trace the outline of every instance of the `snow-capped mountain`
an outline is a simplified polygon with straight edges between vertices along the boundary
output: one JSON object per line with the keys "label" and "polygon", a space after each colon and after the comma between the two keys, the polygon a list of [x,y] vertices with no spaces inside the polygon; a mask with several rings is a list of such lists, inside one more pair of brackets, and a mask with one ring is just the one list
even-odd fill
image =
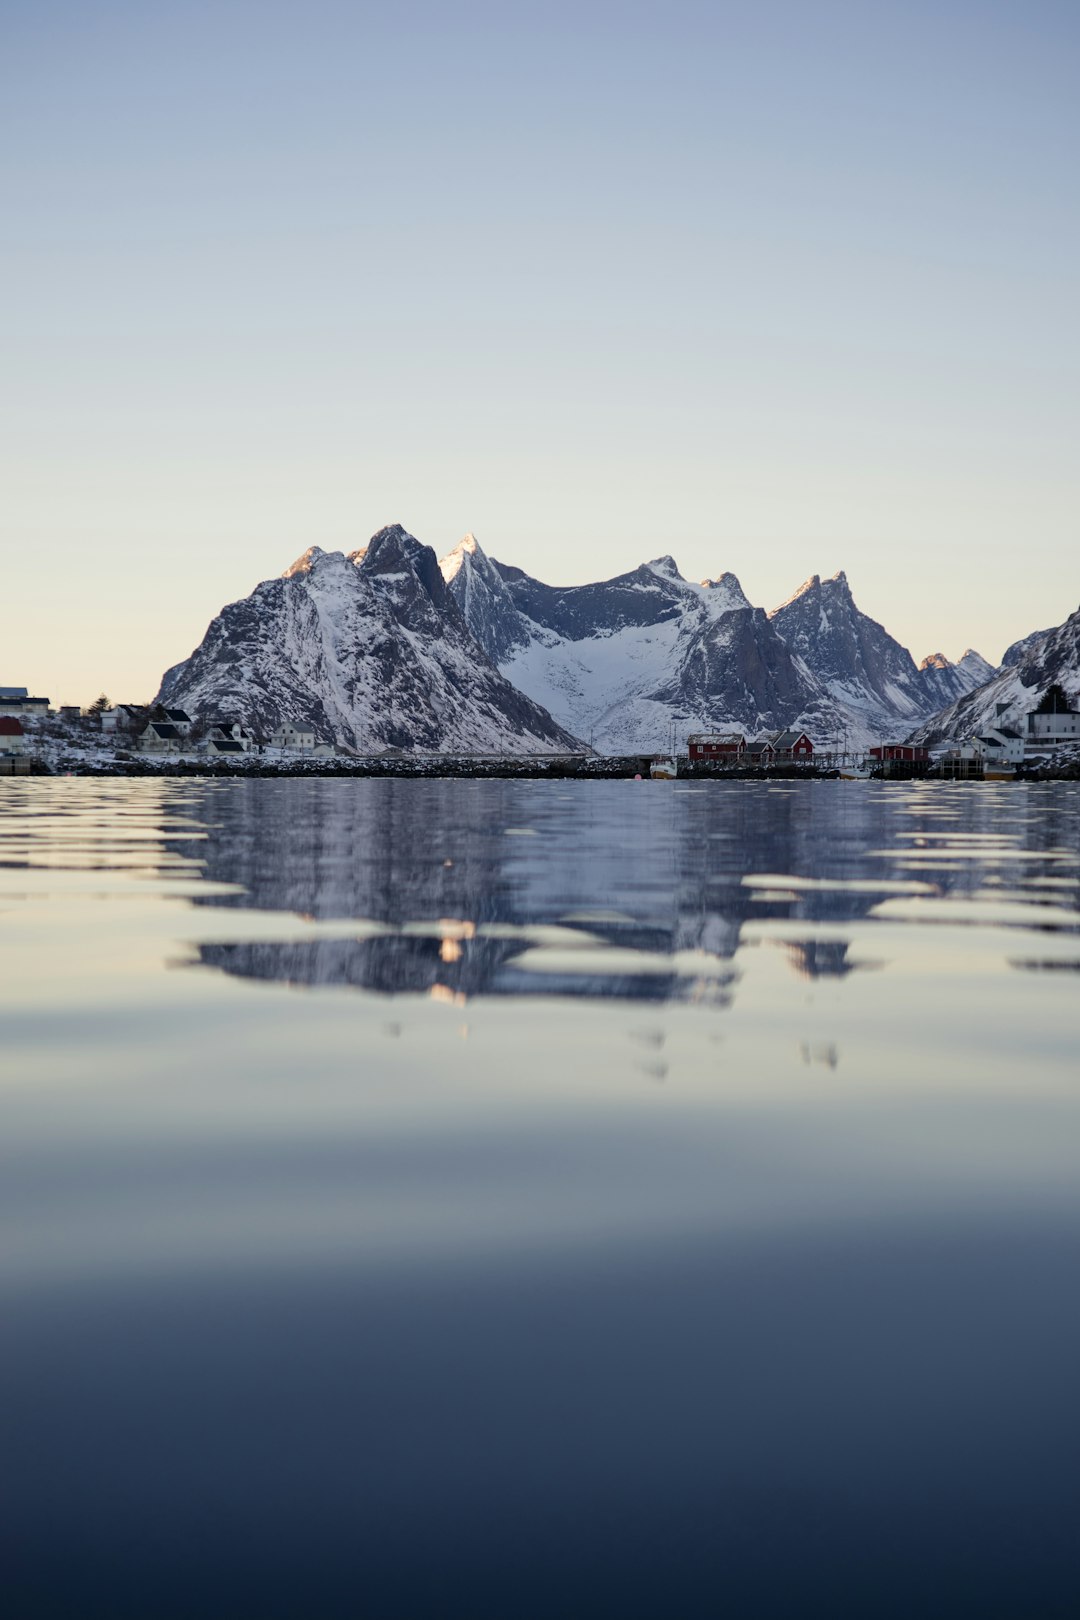
{"label": "snow-capped mountain", "polygon": [[562,725],[608,752],[665,747],[673,731],[681,741],[690,731],[737,725],[751,733],[797,724],[827,735],[838,735],[847,720],[829,693],[785,642],[762,609],[752,607],[733,573],[696,583],[684,580],[671,556],[662,556],[627,573],[597,584],[561,588],[546,585],[520,570],[489,559],[471,534],[440,563],[443,574],[474,635],[508,680],[550,711]]}
{"label": "snow-capped mountain", "polygon": [[1001,723],[1022,730],[1028,712],[1033,709],[1051,684],[1059,683],[1074,704],[1080,702],[1080,607],[1059,627],[1024,638],[1008,651],[1017,655],[1011,663],[1007,654],[1000,671],[992,679],[933,716],[913,733],[912,740],[928,745],[947,740],[959,740],[978,733],[982,728]]}
{"label": "snow-capped mountain", "polygon": [[852,718],[852,732],[862,739],[894,735],[898,726],[905,728],[989,678],[994,668],[970,648],[956,665],[936,653],[917,668],[910,652],[856,606],[845,571],[825,580],[814,574],[787,601],[769,615],[773,625]]}
{"label": "snow-capped mountain", "polygon": [[771,615],[751,605],[731,572],[698,584],[685,580],[669,555],[599,584],[554,588],[487,556],[470,534],[439,565],[473,633],[506,677],[551,711],[560,722],[605,750],[658,747],[693,730],[740,728],[750,734],[787,725],[804,726],[820,739],[845,737],[851,747],[902,734],[942,705],[987,680],[994,668],[972,650],[954,665],[938,653],[917,668],[909,652],[856,606],[844,573],[824,582],[816,574]]}
{"label": "snow-capped mountain", "polygon": [[302,721],[338,744],[369,751],[391,745],[406,749],[532,753],[577,746],[548,713],[506,681],[473,639],[441,574],[433,551],[396,524],[379,531],[365,549],[348,555],[312,547],[280,577],[259,584],[249,597],[224,607],[191,657],[164,674],[157,700],[205,714],[228,713],[267,733],[281,720]]}

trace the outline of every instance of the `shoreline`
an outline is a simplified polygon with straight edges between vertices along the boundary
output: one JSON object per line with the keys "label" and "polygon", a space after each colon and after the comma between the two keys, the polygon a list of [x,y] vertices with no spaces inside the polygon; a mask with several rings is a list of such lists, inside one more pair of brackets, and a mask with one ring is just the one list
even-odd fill
{"label": "shoreline", "polygon": [[[51,763],[38,757],[10,756],[10,761],[0,761],[0,778],[63,777],[146,779],[150,778],[283,779],[496,779],[569,781],[648,780],[649,756],[626,756],[587,760],[543,759],[369,759],[339,758],[288,762],[164,759],[114,761],[62,760]],[[775,765],[767,768],[680,764],[677,781],[769,781],[840,780],[840,769],[835,766]],[[1023,782],[1080,780],[1080,763],[1053,769],[1043,768],[1020,772],[1013,780]],[[887,776],[874,775],[866,779],[879,782],[956,780],[920,772],[893,769]],[[981,783],[982,777],[970,776],[959,780]]]}

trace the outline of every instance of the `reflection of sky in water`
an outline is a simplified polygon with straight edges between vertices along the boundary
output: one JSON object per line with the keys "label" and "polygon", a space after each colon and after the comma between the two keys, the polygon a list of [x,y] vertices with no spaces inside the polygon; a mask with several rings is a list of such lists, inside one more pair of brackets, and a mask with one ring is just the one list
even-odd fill
{"label": "reflection of sky in water", "polygon": [[413,1614],[715,1613],[719,1590],[734,1612],[1070,1614],[1076,1588],[1080,1212],[1076,973],[1080,958],[1080,790],[1072,786],[726,785],[10,781],[0,789],[0,951],[6,1420],[19,1614]]}

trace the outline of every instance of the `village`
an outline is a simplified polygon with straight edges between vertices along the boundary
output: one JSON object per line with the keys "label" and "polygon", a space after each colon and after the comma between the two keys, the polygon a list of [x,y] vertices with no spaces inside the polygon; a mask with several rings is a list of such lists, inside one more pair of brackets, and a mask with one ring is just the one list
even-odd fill
{"label": "village", "polygon": [[837,770],[841,776],[940,776],[952,779],[1004,780],[1062,760],[1080,749],[1080,712],[1072,707],[1061,686],[1051,686],[1036,708],[1017,715],[1014,705],[998,704],[994,726],[984,726],[969,737],[933,748],[904,741],[883,741],[868,748],[863,755],[851,755],[832,743],[818,744],[804,731],[787,729],[750,739],[740,732],[692,733],[688,736],[687,763],[711,764],[719,768],[749,767],[767,769],[784,763]]}
{"label": "village", "polygon": [[117,762],[193,758],[211,761],[241,760],[257,755],[284,762],[302,758],[331,759],[337,750],[309,728],[282,720],[268,737],[258,736],[244,721],[231,714],[194,715],[181,708],[158,705],[122,704],[111,706],[104,697],[85,710],[69,704],[52,709],[48,698],[33,696],[23,687],[0,687],[0,767],[6,761],[10,769],[22,760],[28,769],[32,760],[101,758],[107,755]]}
{"label": "village", "polygon": [[180,707],[129,703],[112,705],[104,695],[86,709],[71,704],[57,707],[23,687],[0,686],[0,774],[107,771],[111,774],[234,769],[270,774],[300,770],[424,772],[453,767],[453,774],[557,769],[561,775],[645,775],[658,760],[670,760],[670,774],[695,777],[723,774],[752,775],[765,772],[857,778],[934,777],[992,781],[1042,774],[1073,774],[1080,766],[1080,715],[1060,686],[1051,686],[1036,708],[1018,715],[1014,706],[999,705],[996,723],[969,737],[932,748],[905,741],[883,741],[853,753],[835,739],[815,739],[804,729],[786,728],[751,737],[740,731],[687,733],[684,752],[673,745],[667,755],[645,751],[607,759],[589,751],[520,757],[415,751],[389,746],[365,754],[336,745],[308,726],[283,719],[265,735],[234,713],[194,714]]}

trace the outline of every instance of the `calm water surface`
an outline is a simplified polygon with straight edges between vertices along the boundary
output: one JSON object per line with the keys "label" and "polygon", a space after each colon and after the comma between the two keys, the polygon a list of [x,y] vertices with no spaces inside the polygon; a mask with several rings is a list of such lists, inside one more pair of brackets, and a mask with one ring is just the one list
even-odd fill
{"label": "calm water surface", "polygon": [[0,782],[0,1092],[5,1607],[22,1617],[339,1616],[1071,1616],[1080,1612],[1080,790],[1076,786],[15,780]]}

